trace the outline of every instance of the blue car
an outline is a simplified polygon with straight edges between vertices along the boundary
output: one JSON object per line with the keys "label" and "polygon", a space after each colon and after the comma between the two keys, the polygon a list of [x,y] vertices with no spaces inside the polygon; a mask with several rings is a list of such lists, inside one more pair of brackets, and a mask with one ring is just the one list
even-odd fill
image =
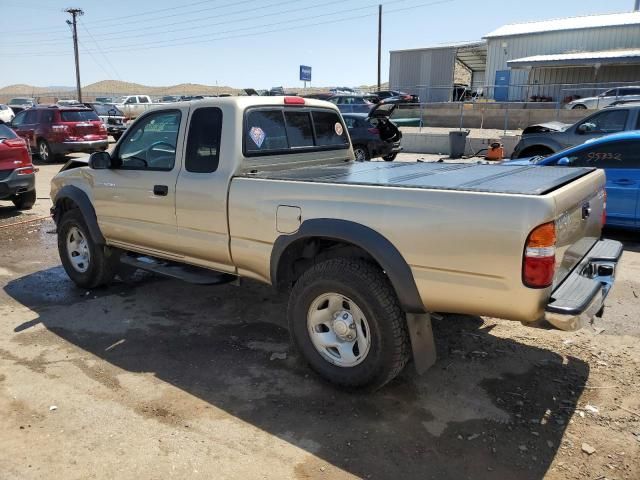
{"label": "blue car", "polygon": [[546,157],[534,157],[503,162],[510,165],[570,166],[604,168],[606,175],[607,207],[607,216],[606,225],[611,226],[635,229],[640,229],[640,131],[627,131],[598,138],[580,145],[566,149]]}

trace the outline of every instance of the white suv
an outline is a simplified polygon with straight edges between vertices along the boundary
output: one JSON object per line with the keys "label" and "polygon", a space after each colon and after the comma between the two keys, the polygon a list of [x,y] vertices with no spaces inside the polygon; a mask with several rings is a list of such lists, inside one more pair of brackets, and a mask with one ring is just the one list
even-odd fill
{"label": "white suv", "polygon": [[628,87],[621,87],[610,89],[595,97],[588,97],[575,100],[565,105],[565,109],[600,109],[612,105],[636,101],[640,101],[640,86],[630,86]]}

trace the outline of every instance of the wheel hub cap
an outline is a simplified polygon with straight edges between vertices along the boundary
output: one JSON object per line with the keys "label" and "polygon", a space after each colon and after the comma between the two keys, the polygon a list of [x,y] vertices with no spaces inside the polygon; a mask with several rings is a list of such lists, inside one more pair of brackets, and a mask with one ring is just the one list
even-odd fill
{"label": "wheel hub cap", "polygon": [[90,255],[89,245],[84,235],[80,229],[74,226],[70,228],[67,234],[66,244],[67,248],[67,255],[72,266],[78,272],[83,273],[87,271],[89,267]]}
{"label": "wheel hub cap", "polygon": [[307,324],[310,340],[320,355],[329,362],[341,367],[353,367],[364,361],[371,347],[371,342],[369,325],[364,314],[357,304],[347,297],[336,293],[327,293],[319,296],[311,303],[307,318]]}

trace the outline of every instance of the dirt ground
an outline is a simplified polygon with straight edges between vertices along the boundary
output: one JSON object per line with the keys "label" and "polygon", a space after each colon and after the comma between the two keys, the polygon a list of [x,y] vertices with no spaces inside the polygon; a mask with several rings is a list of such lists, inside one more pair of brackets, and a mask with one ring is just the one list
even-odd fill
{"label": "dirt ground", "polygon": [[640,237],[611,230],[605,235],[625,242],[625,253],[603,319],[577,333],[527,328],[515,323],[489,318],[446,315],[434,323],[439,360],[431,370],[418,377],[410,365],[399,378],[375,394],[345,393],[319,380],[290,348],[285,318],[286,297],[252,281],[240,286],[196,286],[140,274],[130,283],[117,283],[108,288],[88,291],[75,288],[60,266],[53,223],[45,217],[49,208],[47,181],[60,167],[43,166],[38,174],[38,205],[28,214],[17,214],[5,203],[0,204],[0,479],[162,479],[169,478],[248,479],[630,479],[640,479]]}

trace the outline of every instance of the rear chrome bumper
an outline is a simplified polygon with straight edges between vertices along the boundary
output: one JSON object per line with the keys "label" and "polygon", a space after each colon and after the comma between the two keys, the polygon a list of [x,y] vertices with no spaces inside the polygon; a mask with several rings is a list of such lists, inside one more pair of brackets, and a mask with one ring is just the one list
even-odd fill
{"label": "rear chrome bumper", "polygon": [[101,150],[106,150],[108,147],[108,139],[103,140],[89,141],[80,141],[56,143],[52,143],[51,146],[52,152],[56,154],[61,154],[73,152],[91,152]]}
{"label": "rear chrome bumper", "polygon": [[615,270],[622,254],[623,248],[621,242],[610,240],[602,240],[597,242],[568,277],[552,292],[550,301],[545,310],[545,319],[559,330],[574,331],[583,327],[602,311],[604,305],[604,301],[615,281]]}

